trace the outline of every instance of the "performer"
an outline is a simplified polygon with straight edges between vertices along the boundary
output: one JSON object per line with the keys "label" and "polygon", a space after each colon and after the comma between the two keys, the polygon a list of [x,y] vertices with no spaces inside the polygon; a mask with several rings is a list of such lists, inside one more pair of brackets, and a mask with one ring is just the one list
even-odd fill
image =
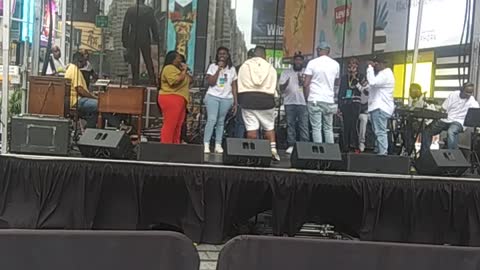
{"label": "performer", "polygon": [[380,155],[388,155],[388,142],[387,127],[388,121],[391,117],[394,111],[394,100],[393,96],[395,83],[395,79],[392,70],[388,68],[385,59],[381,56],[376,56],[373,60],[368,63],[367,74],[367,79],[370,86],[369,91],[369,100],[368,109],[372,125],[372,127],[376,137],[376,141],[375,152]]}
{"label": "performer", "polygon": [[458,134],[463,132],[464,128],[463,124],[468,111],[471,108],[479,108],[479,104],[473,96],[474,92],[474,83],[465,83],[461,91],[456,91],[449,95],[449,97],[443,102],[442,108],[446,111],[448,115],[447,119],[443,119],[434,122],[426,128],[422,135],[421,155],[422,154],[426,153],[430,148],[432,140],[432,136],[439,134],[443,131],[447,131],[447,143],[448,149],[458,149]]}
{"label": "performer", "polygon": [[80,70],[80,69],[86,65],[86,59],[82,53],[76,52],[73,56],[73,61],[68,67],[65,73],[65,78],[71,80],[70,100],[70,104],[71,108],[77,107],[79,116],[87,121],[86,128],[94,128],[96,127],[98,112],[97,108],[98,104],[97,97],[90,93],[87,86],[86,82]]}
{"label": "performer", "polygon": [[237,75],[230,56],[229,50],[224,47],[217,48],[216,63],[210,65],[207,72],[207,79],[209,86],[205,99],[205,101],[207,112],[207,121],[204,134],[204,149],[205,153],[210,153],[210,143],[214,128],[216,128],[215,141],[215,153],[223,153],[222,143],[224,131],[225,117],[232,108],[232,104],[234,114],[236,113],[237,103]]}
{"label": "performer", "polygon": [[166,56],[164,65],[160,74],[160,89],[158,99],[158,103],[162,112],[163,120],[163,124],[161,132],[161,143],[168,144],[181,144],[181,136],[182,126],[185,120],[186,113],[189,100],[189,86],[192,79],[188,73],[188,67],[183,61],[184,57],[175,51],[169,51]]}
{"label": "performer", "polygon": [[129,62],[131,66],[132,76],[132,84],[135,85],[139,83],[140,53],[142,54],[147,70],[151,85],[156,85],[154,69],[151,53],[151,44],[157,45],[159,38],[158,29],[155,18],[153,8],[145,5],[145,0],[137,0],[137,4],[127,9],[123,23],[122,34],[122,42],[127,51]]}
{"label": "performer", "polygon": [[299,141],[306,142],[310,141],[308,117],[308,112],[303,92],[304,72],[304,56],[298,51],[294,56],[294,63],[291,69],[286,70],[281,74],[279,82],[281,90],[283,94],[285,110],[287,119],[287,133],[288,131],[287,139],[288,145],[287,154],[291,154],[293,152],[293,148],[298,137]]}
{"label": "performer", "polygon": [[[244,138],[246,132],[245,125],[243,121],[243,117],[242,115],[241,108],[238,104],[237,109],[237,114],[236,112],[234,123],[235,123],[234,134],[233,134],[235,138]],[[251,59],[251,58],[255,57],[255,49],[250,49],[247,53],[247,60]],[[242,64],[236,67],[237,75],[243,63]],[[237,90],[238,88],[238,81],[237,83]]]}
{"label": "performer", "polygon": [[65,65],[62,60],[61,57],[61,51],[59,47],[57,46],[53,46],[51,50],[52,53],[49,58],[49,63],[47,67],[47,70],[46,75],[53,76],[64,76],[66,69]]}
{"label": "performer", "polygon": [[252,139],[256,139],[260,126],[263,128],[265,137],[271,142],[272,158],[277,161],[281,160],[276,149],[275,128],[275,100],[277,80],[277,74],[274,68],[266,59],[266,49],[260,45],[255,48],[255,57],[245,62],[240,69],[238,77],[238,99],[239,103],[242,108],[242,114],[247,132],[247,138]]}
{"label": "performer", "polygon": [[420,85],[416,83],[412,83],[410,86],[409,91],[410,95],[409,102],[409,107],[412,108],[423,108],[427,105],[425,101],[424,95],[423,95],[421,86]]}
{"label": "performer", "polygon": [[325,142],[330,144],[334,144],[333,121],[333,114],[337,112],[338,107],[335,101],[335,88],[339,85],[340,69],[340,65],[336,61],[329,57],[330,47],[326,42],[321,42],[317,49],[318,58],[310,61],[307,66],[305,72],[304,93],[305,99],[308,103],[308,109],[310,121],[312,128],[313,141],[316,143],[321,143]]}
{"label": "performer", "polygon": [[348,74],[342,77],[340,84],[340,89],[338,97],[339,107],[343,117],[344,132],[343,130],[344,151],[347,152],[350,150],[359,151],[358,123],[361,109],[361,100],[362,92],[367,82],[366,81],[365,75],[358,72],[359,62],[357,58],[351,58],[348,62]]}

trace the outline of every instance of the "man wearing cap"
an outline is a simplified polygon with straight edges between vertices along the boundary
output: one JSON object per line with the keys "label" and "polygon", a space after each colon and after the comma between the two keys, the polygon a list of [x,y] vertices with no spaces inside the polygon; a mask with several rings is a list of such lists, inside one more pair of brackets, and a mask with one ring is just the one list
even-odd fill
{"label": "man wearing cap", "polygon": [[388,155],[388,142],[387,127],[388,121],[391,117],[394,111],[394,100],[393,96],[395,83],[394,75],[391,69],[387,67],[387,64],[385,60],[382,56],[376,56],[368,63],[367,74],[367,78],[370,87],[369,94],[368,110],[370,117],[373,130],[376,137],[375,152],[380,155]]}
{"label": "man wearing cap", "polygon": [[327,143],[334,144],[333,123],[333,116],[337,111],[337,106],[335,102],[335,95],[339,86],[340,66],[335,60],[329,57],[330,47],[326,42],[321,42],[317,48],[317,52],[319,57],[309,62],[305,70],[304,95],[305,99],[308,103],[308,109],[310,121],[312,128],[313,141],[316,143]]}
{"label": "man wearing cap", "polygon": [[294,56],[294,62],[292,68],[286,70],[281,74],[279,82],[280,88],[283,95],[284,104],[287,120],[287,133],[288,131],[287,139],[288,145],[287,154],[291,154],[293,152],[293,148],[298,137],[298,141],[308,142],[310,138],[309,133],[308,116],[308,112],[303,92],[304,72],[304,56],[298,51]]}

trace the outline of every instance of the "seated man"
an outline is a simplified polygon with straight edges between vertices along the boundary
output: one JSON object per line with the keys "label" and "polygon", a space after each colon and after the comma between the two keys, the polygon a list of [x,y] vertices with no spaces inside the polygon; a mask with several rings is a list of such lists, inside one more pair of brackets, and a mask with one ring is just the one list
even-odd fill
{"label": "seated man", "polygon": [[448,136],[447,141],[448,149],[458,149],[458,134],[462,132],[464,128],[463,126],[465,118],[469,109],[472,108],[478,108],[479,104],[472,95],[474,94],[474,84],[470,83],[465,83],[461,91],[455,91],[445,100],[442,106],[448,115],[447,119],[443,119],[434,122],[426,128],[422,134],[422,138],[421,153],[423,154],[429,150],[432,142],[432,136],[439,134],[443,131],[448,131]]}
{"label": "seated man", "polygon": [[76,52],[73,56],[73,61],[68,67],[65,74],[65,79],[70,79],[71,83],[70,100],[70,104],[71,108],[77,107],[78,112],[81,118],[85,119],[87,122],[86,128],[95,128],[96,126],[98,111],[97,112],[98,99],[94,95],[89,92],[85,79],[82,74],[80,70],[82,68],[86,65],[86,58],[80,52]]}

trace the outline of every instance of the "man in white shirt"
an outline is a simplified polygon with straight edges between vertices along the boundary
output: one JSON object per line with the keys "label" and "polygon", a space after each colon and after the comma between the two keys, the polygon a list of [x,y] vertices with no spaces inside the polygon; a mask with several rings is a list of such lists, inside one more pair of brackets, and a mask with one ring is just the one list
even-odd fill
{"label": "man in white shirt", "polygon": [[394,100],[393,96],[395,83],[395,79],[392,70],[388,68],[385,59],[381,56],[376,56],[373,60],[368,63],[367,74],[367,78],[370,87],[369,92],[368,110],[370,117],[373,130],[376,137],[375,152],[380,155],[388,155],[388,142],[387,127],[388,121],[391,117],[394,111]]}
{"label": "man in white shirt", "polygon": [[449,95],[449,97],[443,102],[442,108],[446,111],[448,116],[447,119],[442,119],[433,123],[426,128],[422,134],[422,139],[421,152],[422,154],[429,150],[432,142],[432,136],[439,134],[443,131],[447,131],[447,139],[448,149],[458,149],[458,134],[464,130],[464,123],[467,113],[470,108],[479,108],[479,104],[473,96],[474,92],[474,84],[470,83],[465,83],[461,91],[456,91]]}
{"label": "man in white shirt", "polygon": [[304,56],[298,51],[294,56],[294,64],[291,68],[282,72],[279,82],[281,92],[282,92],[287,121],[287,139],[288,145],[287,154],[291,154],[293,152],[293,148],[298,137],[298,141],[306,142],[310,141],[308,117],[308,112],[303,92],[304,72]]}
{"label": "man in white shirt", "polygon": [[339,86],[340,70],[340,64],[333,59],[329,57],[330,47],[327,43],[321,42],[317,48],[318,58],[310,61],[307,66],[305,72],[304,93],[305,99],[308,103],[308,109],[310,121],[312,128],[313,141],[316,143],[327,143],[334,144],[333,123],[333,116],[337,111],[338,108],[335,101],[335,95]]}

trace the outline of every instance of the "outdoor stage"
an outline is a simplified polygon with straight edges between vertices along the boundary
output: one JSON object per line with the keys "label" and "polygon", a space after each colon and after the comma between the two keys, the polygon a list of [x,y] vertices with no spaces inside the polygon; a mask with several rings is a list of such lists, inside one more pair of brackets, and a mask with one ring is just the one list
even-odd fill
{"label": "outdoor stage", "polygon": [[306,221],[313,221],[334,224],[339,231],[357,235],[361,240],[406,242],[480,246],[480,182],[476,179],[311,171],[302,171],[293,169],[233,167],[218,165],[198,165],[36,156],[0,155],[0,223],[11,228],[46,229],[85,229],[144,230],[159,228],[177,229],[197,243],[221,243],[238,233],[238,226],[257,214],[271,209],[273,214],[273,234],[278,235],[294,235]]}

